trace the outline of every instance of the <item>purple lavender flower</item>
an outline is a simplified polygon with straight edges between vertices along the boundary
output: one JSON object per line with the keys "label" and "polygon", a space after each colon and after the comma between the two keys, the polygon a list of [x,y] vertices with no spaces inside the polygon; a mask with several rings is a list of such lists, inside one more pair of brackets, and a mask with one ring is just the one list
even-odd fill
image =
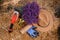
{"label": "purple lavender flower", "polygon": [[37,3],[35,2],[30,3],[26,4],[23,8],[23,13],[22,17],[28,24],[37,23],[38,19],[37,16],[38,18],[39,12],[39,7]]}

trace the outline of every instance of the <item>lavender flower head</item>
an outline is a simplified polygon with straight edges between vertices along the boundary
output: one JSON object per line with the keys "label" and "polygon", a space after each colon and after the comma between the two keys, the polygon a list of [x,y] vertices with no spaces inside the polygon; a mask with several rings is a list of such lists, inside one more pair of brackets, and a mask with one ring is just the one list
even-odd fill
{"label": "lavender flower head", "polygon": [[38,22],[38,18],[37,18],[39,14],[39,7],[37,3],[35,2],[30,3],[26,4],[23,8],[23,13],[22,17],[26,23],[27,22],[28,24],[37,23]]}

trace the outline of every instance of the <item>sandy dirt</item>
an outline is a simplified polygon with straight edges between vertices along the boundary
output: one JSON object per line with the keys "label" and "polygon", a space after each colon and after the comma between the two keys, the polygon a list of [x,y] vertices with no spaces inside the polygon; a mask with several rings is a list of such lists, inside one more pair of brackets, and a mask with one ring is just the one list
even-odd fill
{"label": "sandy dirt", "polygon": [[[36,1],[39,5],[41,8],[45,8],[46,10],[50,11],[50,14],[52,15],[53,18],[53,25],[52,27],[51,30],[45,32],[37,30],[39,32],[39,36],[37,38],[32,38],[27,33],[22,34],[19,32],[21,28],[21,26],[18,24],[18,21],[14,24],[13,32],[12,33],[8,33],[8,30],[7,30],[10,24],[11,16],[12,15],[12,10],[11,10],[7,12],[7,9],[5,8],[3,8],[8,6],[4,6],[2,9],[3,11],[0,11],[0,40],[58,40],[58,37],[57,37],[57,28],[59,23],[59,18],[57,18],[54,16],[54,13],[55,11],[54,11],[55,4],[54,4],[55,3],[55,0],[54,1],[53,0],[48,0],[46,1],[46,0],[38,0],[38,1]],[[25,1],[24,0],[20,2],[21,5],[19,5],[20,6],[28,2],[33,2],[30,0],[30,1],[27,1],[25,0]],[[26,2],[24,3],[24,2]],[[22,3],[22,4],[21,3]],[[15,5],[14,5],[15,6]],[[18,6],[18,5],[17,6]],[[47,13],[46,13],[47,14]],[[47,21],[48,22],[48,21]],[[50,26],[51,26],[51,25]]]}

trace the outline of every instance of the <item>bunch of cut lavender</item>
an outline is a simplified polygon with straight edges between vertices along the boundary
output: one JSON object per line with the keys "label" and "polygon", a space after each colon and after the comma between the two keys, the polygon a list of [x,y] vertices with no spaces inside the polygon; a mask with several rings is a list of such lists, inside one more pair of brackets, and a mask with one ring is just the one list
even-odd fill
{"label": "bunch of cut lavender", "polygon": [[30,3],[26,4],[23,8],[23,13],[22,17],[26,23],[27,22],[28,24],[37,23],[38,22],[38,18],[39,12],[39,7],[37,3],[35,2]]}

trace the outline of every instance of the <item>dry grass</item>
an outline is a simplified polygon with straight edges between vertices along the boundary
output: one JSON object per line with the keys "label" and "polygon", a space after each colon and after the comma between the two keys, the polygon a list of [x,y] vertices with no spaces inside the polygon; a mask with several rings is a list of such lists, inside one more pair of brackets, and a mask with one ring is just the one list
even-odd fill
{"label": "dry grass", "polygon": [[54,25],[51,31],[47,32],[41,32],[39,31],[40,34],[39,35],[37,38],[31,38],[31,37],[26,34],[28,33],[22,34],[19,32],[20,26],[19,27],[18,23],[16,23],[14,24],[14,28],[13,32],[9,34],[6,30],[1,28],[2,27],[8,28],[8,27],[10,23],[11,15],[13,13],[9,13],[12,11],[8,12],[0,12],[0,40],[57,40],[57,28],[59,23],[58,20],[60,19],[56,18],[55,19],[54,12],[53,6],[52,8],[50,5],[50,4],[53,5],[53,0],[46,0],[48,1],[45,0],[41,1],[43,0],[39,0],[37,1],[40,6],[47,9],[52,11],[53,12],[52,16],[53,14],[54,20],[54,24],[52,25]]}

